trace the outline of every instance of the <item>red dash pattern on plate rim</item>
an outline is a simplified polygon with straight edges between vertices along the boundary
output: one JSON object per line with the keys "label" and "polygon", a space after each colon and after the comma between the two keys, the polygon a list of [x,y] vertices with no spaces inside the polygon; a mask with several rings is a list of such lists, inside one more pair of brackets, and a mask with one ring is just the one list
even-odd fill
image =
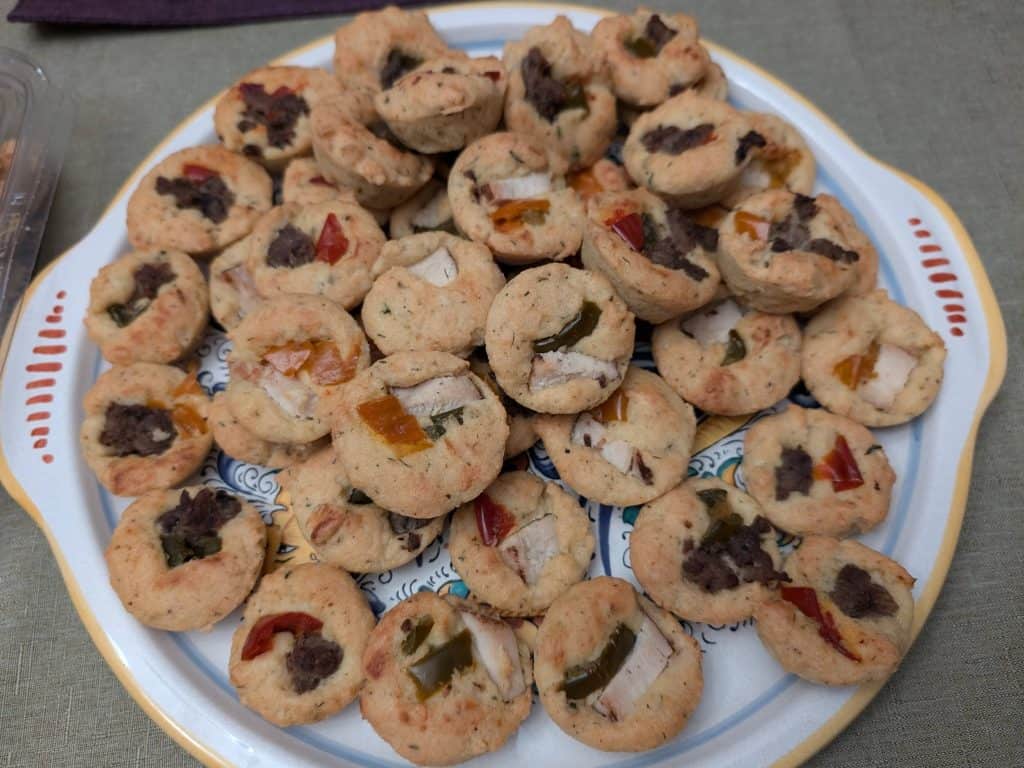
{"label": "red dash pattern on plate rim", "polygon": [[[942,269],[950,267],[950,260],[940,255],[943,247],[933,242],[919,242],[918,251],[927,257],[921,259],[920,266],[928,272],[928,278],[930,282],[940,285],[959,282],[956,274]],[[955,337],[964,337],[964,331],[960,326],[968,322],[964,306],[957,304],[945,304],[942,309],[947,313],[946,318],[950,325],[950,334]],[[908,218],[908,224],[913,230],[913,236],[919,241],[931,240],[933,236],[929,230],[921,228],[922,220],[917,217]],[[959,291],[944,287],[935,290],[935,295],[941,299],[963,299],[963,294]]]}
{"label": "red dash pattern on plate rim", "polygon": [[[56,386],[56,379],[51,377],[31,378],[25,384],[27,395],[25,404],[28,409],[25,422],[30,428],[28,434],[33,450],[42,451],[48,446],[49,427],[38,423],[50,421],[51,413],[39,407],[53,402],[53,394],[47,391]],[[33,361],[26,365],[25,371],[30,374],[45,373],[56,373],[62,370],[63,364],[59,359],[67,352],[67,346],[59,343],[40,343],[32,349]],[[66,330],[60,326],[63,322],[64,304],[55,304],[52,308],[52,312],[44,318],[46,326],[38,331],[37,337],[48,342],[65,338]],[[45,452],[40,455],[43,462],[50,465],[54,460],[54,456],[50,453]],[[64,301],[67,296],[66,291],[62,290],[56,293],[56,301]]]}

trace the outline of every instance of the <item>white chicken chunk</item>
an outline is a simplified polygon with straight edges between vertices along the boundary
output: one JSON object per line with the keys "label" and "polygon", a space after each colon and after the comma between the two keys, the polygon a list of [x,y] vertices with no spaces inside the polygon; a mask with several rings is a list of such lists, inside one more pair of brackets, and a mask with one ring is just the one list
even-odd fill
{"label": "white chicken chunk", "polygon": [[879,346],[878,354],[874,367],[874,376],[857,386],[856,392],[862,399],[881,410],[886,410],[892,406],[899,394],[904,388],[911,373],[918,364],[917,358],[900,347],[884,343]]}
{"label": "white chicken chunk", "polygon": [[729,332],[734,329],[743,316],[743,311],[736,302],[731,299],[726,299],[718,304],[694,314],[680,324],[681,330],[693,337],[701,346],[705,347],[718,343],[726,343],[729,339]]}
{"label": "white chicken chunk", "polygon": [[628,718],[635,708],[636,704],[666,667],[673,652],[671,646],[653,621],[645,614],[633,647],[618,671],[596,699],[593,706],[599,712],[618,721]]}
{"label": "white chicken chunk", "polygon": [[613,466],[620,472],[640,479],[644,482],[650,484],[652,480],[649,470],[644,463],[641,452],[632,444],[624,440],[610,440],[607,436],[607,429],[589,413],[583,413],[575,420],[570,437],[572,443],[599,451],[603,459]]}
{"label": "white chicken chunk", "polygon": [[526,688],[516,637],[512,629],[506,622],[463,610],[461,617],[472,637],[474,648],[488,674],[497,686],[504,700],[509,701],[522,694]]}
{"label": "white chicken chunk", "polygon": [[554,514],[547,514],[532,521],[506,537],[499,546],[499,553],[505,563],[511,568],[516,571],[527,585],[536,585],[547,562],[558,554],[559,548]]}
{"label": "white chicken chunk", "polygon": [[493,202],[536,198],[547,194],[551,189],[551,178],[548,173],[536,172],[525,176],[500,179],[488,183],[483,194]]}
{"label": "white chicken chunk", "polygon": [[619,371],[614,362],[602,360],[589,355],[573,351],[559,350],[537,354],[533,358],[529,386],[531,390],[539,390],[558,385],[575,378],[587,378],[595,380],[604,385],[619,378]]}
{"label": "white chicken chunk", "polygon": [[311,389],[298,379],[282,374],[270,365],[255,365],[241,363],[230,366],[231,376],[247,381],[263,390],[284,413],[294,418],[308,418],[314,416],[317,396]]}
{"label": "white chicken chunk", "polygon": [[408,267],[410,273],[437,287],[445,287],[454,281],[458,275],[458,267],[447,248],[441,247],[420,261]]}
{"label": "white chicken chunk", "polygon": [[432,378],[410,387],[392,387],[389,392],[397,398],[407,412],[416,416],[429,416],[447,412],[475,401],[480,400],[483,396],[470,377],[462,375],[447,375]]}
{"label": "white chicken chunk", "polygon": [[437,228],[453,218],[446,188],[442,186],[435,195],[412,217],[412,225],[417,228],[429,230]]}

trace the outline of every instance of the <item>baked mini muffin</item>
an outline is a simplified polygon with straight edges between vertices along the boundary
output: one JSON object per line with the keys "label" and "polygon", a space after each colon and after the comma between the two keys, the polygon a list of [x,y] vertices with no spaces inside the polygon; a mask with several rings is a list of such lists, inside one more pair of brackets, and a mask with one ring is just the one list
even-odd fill
{"label": "baked mini muffin", "polygon": [[834,196],[820,193],[815,199],[818,206],[832,218],[839,232],[857,253],[859,257],[855,263],[857,277],[845,294],[849,295],[863,295],[876,290],[879,267],[879,254],[868,236],[859,226],[851,212],[844,207]]}
{"label": "baked mini muffin", "polygon": [[857,263],[861,256],[828,209],[818,205],[816,199],[782,189],[770,189],[745,198],[720,226],[718,263],[723,278],[733,293],[751,308],[774,313],[808,312],[849,289],[858,279]]}
{"label": "baked mini muffin", "polygon": [[363,594],[347,573],[330,565],[308,563],[279,569],[263,577],[258,588],[246,604],[244,616],[232,639],[229,667],[230,678],[242,703],[276,725],[286,726],[320,721],[338,712],[356,698],[364,679],[361,659],[376,621]]}
{"label": "baked mini muffin", "polygon": [[450,52],[444,55],[427,60],[378,94],[374,102],[377,112],[403,144],[417,151],[430,154],[458,150],[480,137],[492,132],[501,120],[508,79],[502,62],[494,57],[470,58],[460,52]]}
{"label": "baked mini muffin", "polygon": [[612,91],[610,74],[603,55],[588,35],[574,28],[568,18],[558,15],[551,24],[529,28],[521,39],[506,43],[503,58],[509,77],[504,116],[508,130],[529,135],[558,154],[562,171],[588,167],[604,155],[615,132],[617,122],[615,97]]}
{"label": "baked mini muffin", "polygon": [[698,43],[698,25],[696,19],[683,13],[661,15],[641,6],[630,15],[607,16],[599,21],[592,34],[594,42],[609,63],[614,91],[619,99],[639,107],[654,107],[679,92],[698,84],[708,71],[709,61],[707,50]]}
{"label": "baked mini muffin", "polygon": [[725,298],[682,318],[668,321],[658,326],[652,335],[652,353],[659,372],[680,396],[705,412],[724,415],[744,415],[769,407],[786,396],[800,378],[801,332],[792,315],[776,315],[744,309],[731,298]]}
{"label": "baked mini muffin", "polygon": [[506,443],[505,454],[506,460],[525,451],[535,444],[538,438],[534,426],[535,413],[509,397],[499,386],[494,372],[486,358],[486,353],[478,348],[470,359],[470,369],[497,394],[508,416],[509,433]]}
{"label": "baked mini muffin", "polygon": [[870,530],[884,520],[889,510],[892,488],[896,478],[885,452],[868,429],[849,419],[820,409],[805,409],[791,403],[784,412],[761,419],[746,434],[744,443],[743,474],[748,490],[761,504],[768,519],[782,530],[795,535],[825,535],[842,537]]}
{"label": "baked mini muffin", "polygon": [[446,518],[423,519],[411,518],[380,508],[361,490],[352,486],[340,460],[332,448],[328,446],[303,462],[292,466],[278,475],[278,481],[290,497],[289,505],[302,532],[321,560],[354,573],[376,573],[396,568],[414,559],[440,535]]}
{"label": "baked mini muffin", "polygon": [[696,421],[693,411],[657,374],[630,366],[619,389],[597,407],[576,415],[537,415],[534,420],[535,428],[562,480],[586,498],[604,504],[626,506],[648,502],[674,487],[685,478],[692,450]]}
{"label": "baked mini muffin", "polygon": [[334,413],[333,442],[351,483],[383,508],[409,517],[430,518],[441,516],[481,493],[500,473],[508,431],[506,415],[496,394],[469,370],[468,362],[447,353],[421,351],[396,353],[375,363],[344,388]]}
{"label": "baked mini muffin", "polygon": [[619,386],[626,372],[633,349],[635,324],[633,316],[606,278],[597,273],[576,269],[563,264],[551,264],[523,271],[511,280],[496,298],[489,312],[485,339],[488,359],[502,389],[520,404],[541,413],[577,413],[600,404]]}
{"label": "baked mini muffin", "polygon": [[262,567],[265,553],[266,526],[253,506],[222,490],[195,486],[180,490],[153,490],[138,498],[125,510],[114,531],[105,554],[111,584],[127,611],[142,623],[155,628],[174,631],[207,630],[238,607],[252,591]]}
{"label": "baked mini muffin", "polygon": [[399,143],[376,112],[373,92],[352,87],[341,95],[320,103],[310,114],[315,159],[325,179],[343,188],[351,189],[361,204],[376,209],[390,208],[400,204],[417,192],[433,176],[434,164],[432,160],[415,153]]}
{"label": "baked mini muffin", "polygon": [[161,249],[182,251],[194,255],[205,255],[229,245],[249,233],[260,215],[272,206],[272,181],[260,165],[215,144],[185,149],[166,157],[146,174],[127,203],[127,226],[129,242],[139,250]]}
{"label": "baked mini muffin", "polygon": [[453,234],[459,234],[455,226],[451,206],[449,202],[446,182],[436,178],[431,180],[411,198],[391,211],[389,219],[389,232],[393,240],[428,231],[443,231]]}
{"label": "baked mini muffin", "polygon": [[400,77],[428,59],[443,55],[449,51],[424,12],[403,10],[393,6],[388,6],[379,10],[361,13],[335,31],[335,49],[333,60],[335,74],[345,87],[364,87],[374,91],[390,88]]}
{"label": "baked mini muffin", "polygon": [[606,157],[595,162],[592,166],[569,173],[566,179],[567,183],[577,194],[585,204],[593,198],[607,192],[624,192],[634,186],[624,168]]}
{"label": "baked mini muffin", "polygon": [[456,225],[469,238],[487,245],[498,260],[508,264],[527,264],[545,259],[562,260],[578,251],[581,242],[584,214],[582,203],[574,191],[566,186],[565,181],[544,144],[524,134],[494,133],[475,141],[460,154],[448,178],[448,194]]}
{"label": "baked mini muffin", "polygon": [[325,299],[294,296],[270,300],[262,304],[229,333],[233,346],[228,357],[230,381],[225,392],[226,404],[240,424],[258,437],[274,443],[310,443],[328,434],[333,397],[344,383],[369,364],[369,348],[363,332],[353,318],[341,308]]}
{"label": "baked mini muffin", "polygon": [[193,260],[186,254],[174,251],[134,251],[103,267],[90,284],[90,301],[85,320],[87,332],[107,361],[124,366],[134,362],[169,363],[184,357],[198,344],[207,325],[209,313],[209,294],[205,279]]}
{"label": "baked mini muffin", "polygon": [[946,348],[940,336],[925,325],[917,313],[892,301],[883,289],[860,296],[851,296],[829,305],[810,322],[805,330],[802,358],[802,376],[809,390],[826,408],[868,426],[877,427],[904,423],[924,412],[937,396],[942,379]]}
{"label": "baked mini muffin", "polygon": [[483,342],[487,315],[494,298],[506,283],[486,246],[442,232],[427,232],[387,242],[373,268],[374,282],[362,305],[361,316],[363,326],[371,341],[386,355],[399,351],[426,350],[446,351],[464,357]]}
{"label": "baked mini muffin", "polygon": [[233,328],[264,299],[257,288],[248,267],[248,255],[251,244],[251,234],[226,248],[210,262],[209,273],[209,303],[214,319],[228,331]]}
{"label": "baked mini muffin", "polygon": [[284,203],[297,203],[301,205],[307,205],[336,200],[346,200],[355,201],[355,194],[350,190],[339,186],[325,177],[314,159],[309,157],[298,157],[289,162],[283,173],[282,182],[282,199]]}
{"label": "baked mini muffin", "polygon": [[151,363],[135,363],[128,366],[114,367],[101,375],[83,398],[84,419],[80,431],[80,444],[84,458],[101,483],[112,493],[119,496],[138,496],[150,490],[170,488],[183,481],[199,468],[212,446],[212,435],[207,424],[208,398],[191,374],[175,367]]}
{"label": "baked mini muffin", "polygon": [[885,679],[894,672],[910,644],[913,624],[914,602],[911,592],[915,579],[898,563],[853,540],[842,541],[816,536],[804,539],[802,546],[786,559],[785,569],[792,582],[782,586],[775,598],[761,604],[755,614],[758,635],[768,650],[786,670],[812,682],[830,685],[851,685]]}
{"label": "baked mini muffin", "polygon": [[751,112],[746,114],[755,131],[765,139],[765,143],[744,170],[737,189],[725,199],[725,203],[731,206],[739,204],[746,196],[763,190],[784,188],[799,194],[810,195],[814,185],[816,169],[814,156],[803,137],[794,126],[782,118],[772,114]]}
{"label": "baked mini muffin", "polygon": [[532,702],[532,673],[529,649],[506,622],[469,603],[427,591],[417,592],[387,612],[373,631],[363,658],[366,683],[360,697],[361,713],[379,735],[403,757],[419,765],[452,765],[499,749],[528,717]]}
{"label": "baked mini muffin", "polygon": [[744,170],[765,143],[765,138],[755,130],[746,116],[722,101],[687,91],[670,99],[651,111],[641,114],[633,123],[623,150],[624,164],[634,180],[677,206],[694,209],[716,202],[735,189]]}
{"label": "baked mini muffin", "polygon": [[253,233],[246,264],[258,291],[265,296],[298,295],[321,296],[349,310],[360,303],[372,284],[370,271],[386,239],[372,215],[352,201],[335,200],[311,205],[286,204],[275,208],[260,219]]}
{"label": "baked mini muffin", "polygon": [[250,71],[218,99],[214,114],[214,126],[218,137],[226,148],[244,155],[272,169],[282,169],[291,158],[311,154],[310,110],[321,100],[339,94],[342,87],[337,79],[323,69],[292,66],[267,66]]}
{"label": "baked mini muffin", "polygon": [[606,276],[637,318],[654,323],[659,323],[707,304],[718,291],[720,280],[714,257],[718,244],[717,229],[699,224],[685,210],[669,207],[658,197],[643,189],[604,194],[591,199],[588,204],[582,251],[583,266]]}
{"label": "baked mini muffin", "polygon": [[780,569],[782,560],[776,544],[776,534],[757,502],[750,496],[716,478],[692,478],[641,509],[630,538],[630,560],[634,573],[647,594],[659,605],[682,619],[719,625],[729,624],[749,618],[760,603],[772,596],[778,583],[789,579]]}
{"label": "baked mini muffin", "polygon": [[654,748],[676,737],[700,702],[703,685],[700,648],[673,616],[639,595],[627,581],[609,577],[600,577],[574,585],[550,606],[538,631],[535,648],[535,673],[541,701],[550,718],[568,735],[592,747],[607,751],[640,751]]}
{"label": "baked mini muffin", "polygon": [[588,516],[575,499],[557,485],[525,472],[516,471],[503,474],[474,500],[463,505],[453,517],[449,543],[453,567],[469,588],[474,598],[488,604],[503,615],[532,616],[543,614],[553,600],[584,577],[593,554],[595,542]]}
{"label": "baked mini muffin", "polygon": [[209,407],[208,422],[212,430],[215,443],[228,455],[237,460],[248,463],[276,469],[290,466],[306,459],[329,443],[326,437],[310,443],[290,443],[272,442],[259,437],[242,425],[228,406],[225,392],[216,392]]}

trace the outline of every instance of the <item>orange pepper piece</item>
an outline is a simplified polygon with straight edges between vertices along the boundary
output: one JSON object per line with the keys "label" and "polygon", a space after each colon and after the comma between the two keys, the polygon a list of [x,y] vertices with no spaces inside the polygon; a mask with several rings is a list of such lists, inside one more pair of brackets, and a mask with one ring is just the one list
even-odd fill
{"label": "orange pepper piece", "polygon": [[395,450],[396,455],[404,456],[430,448],[432,444],[414,416],[408,413],[397,398],[392,395],[387,395],[359,404],[356,410],[366,425]]}

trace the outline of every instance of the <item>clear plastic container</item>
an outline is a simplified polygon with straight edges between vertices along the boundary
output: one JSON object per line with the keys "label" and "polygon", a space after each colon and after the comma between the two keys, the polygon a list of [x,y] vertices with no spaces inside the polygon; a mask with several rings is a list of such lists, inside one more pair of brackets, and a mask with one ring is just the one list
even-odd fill
{"label": "clear plastic container", "polygon": [[11,49],[0,47],[0,328],[6,327],[31,278],[73,124],[74,104],[68,96],[52,84],[43,70],[24,55]]}

